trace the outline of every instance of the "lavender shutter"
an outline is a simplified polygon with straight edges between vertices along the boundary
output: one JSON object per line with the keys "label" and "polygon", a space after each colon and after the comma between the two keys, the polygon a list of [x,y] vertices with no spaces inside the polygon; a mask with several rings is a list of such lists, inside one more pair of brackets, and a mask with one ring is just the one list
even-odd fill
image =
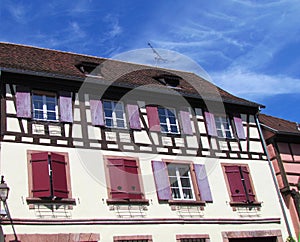
{"label": "lavender shutter", "polygon": [[192,135],[193,134],[191,122],[190,117],[190,113],[187,111],[185,111],[181,110],[180,112],[180,116],[181,120],[182,130],[184,134]]}
{"label": "lavender shutter", "polygon": [[161,131],[160,125],[160,121],[159,119],[157,107],[151,106],[147,106],[146,109],[148,122],[149,130],[152,131]]}
{"label": "lavender shutter", "polygon": [[241,120],[240,116],[236,116],[232,119],[234,119],[235,126],[237,134],[237,137],[240,139],[246,139],[246,138],[243,126],[242,119]]}
{"label": "lavender shutter", "polygon": [[91,113],[92,123],[94,125],[104,126],[104,122],[103,107],[102,102],[99,100],[90,100],[90,109]]}
{"label": "lavender shutter", "polygon": [[213,201],[209,183],[208,181],[205,165],[199,164],[194,164],[194,171],[195,171],[198,188],[201,196],[201,200],[208,202],[212,202]]}
{"label": "lavender shutter", "polygon": [[60,121],[65,122],[71,123],[73,122],[73,118],[72,109],[73,111],[72,104],[72,96],[70,92],[60,92],[59,102],[60,106]]}
{"label": "lavender shutter", "polygon": [[134,104],[127,104],[127,108],[129,119],[130,128],[133,129],[137,130],[141,130],[141,126],[139,116],[139,109],[138,105]]}
{"label": "lavender shutter", "polygon": [[154,176],[155,183],[158,197],[159,200],[168,200],[172,199],[170,185],[167,170],[167,166],[165,162],[159,161],[152,161],[152,165]]}
{"label": "lavender shutter", "polygon": [[213,136],[217,136],[217,132],[216,125],[215,121],[214,116],[213,114],[208,112],[204,112],[205,116],[205,118],[207,130],[208,135]]}
{"label": "lavender shutter", "polygon": [[31,98],[29,89],[25,87],[18,86],[17,88],[16,97],[16,103],[17,113],[17,117],[24,118],[31,118]]}

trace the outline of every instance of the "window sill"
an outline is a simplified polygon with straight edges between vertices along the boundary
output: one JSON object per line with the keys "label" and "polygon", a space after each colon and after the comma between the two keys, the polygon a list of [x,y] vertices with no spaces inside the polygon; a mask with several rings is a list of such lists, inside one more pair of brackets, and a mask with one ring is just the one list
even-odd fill
{"label": "window sill", "polygon": [[204,206],[205,204],[205,202],[203,201],[199,201],[183,200],[168,200],[169,205],[181,205],[196,206]]}
{"label": "window sill", "polygon": [[106,200],[107,204],[111,205],[122,204],[139,205],[149,205],[149,200],[145,199],[108,199]]}
{"label": "window sill", "polygon": [[262,203],[263,202],[230,202],[230,204],[229,202],[230,206],[235,207],[261,207]]}
{"label": "window sill", "polygon": [[27,204],[40,204],[47,205],[45,204],[57,205],[55,204],[59,205],[63,204],[68,205],[76,205],[76,200],[72,198],[57,199],[45,198],[26,198]]}

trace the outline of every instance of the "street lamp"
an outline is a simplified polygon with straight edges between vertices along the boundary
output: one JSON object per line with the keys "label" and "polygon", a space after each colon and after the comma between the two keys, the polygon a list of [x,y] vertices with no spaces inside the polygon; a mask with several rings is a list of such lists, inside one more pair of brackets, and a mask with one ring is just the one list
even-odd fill
{"label": "street lamp", "polygon": [[8,198],[9,188],[5,182],[4,180],[4,176],[1,176],[0,191],[0,199],[2,202],[6,202],[7,198]]}

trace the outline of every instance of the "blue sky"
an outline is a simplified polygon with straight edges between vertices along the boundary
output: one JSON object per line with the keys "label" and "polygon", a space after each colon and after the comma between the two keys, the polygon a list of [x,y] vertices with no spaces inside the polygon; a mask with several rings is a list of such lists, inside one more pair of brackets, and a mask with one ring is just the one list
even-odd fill
{"label": "blue sky", "polygon": [[176,57],[175,53],[191,59],[200,66],[208,73],[215,84],[236,95],[265,105],[264,113],[293,121],[300,122],[298,105],[300,100],[300,0],[294,0],[191,0],[187,1],[171,0],[150,1],[138,0],[112,0],[108,1],[98,0],[63,0],[47,1],[1,0],[0,11],[0,41],[30,45],[103,57],[115,58],[127,56],[136,50],[144,50],[145,55],[135,55],[136,61],[142,63],[164,65],[154,61],[154,55],[147,44],[148,42],[170,63],[170,67],[192,70],[190,67],[180,66],[180,58]]}

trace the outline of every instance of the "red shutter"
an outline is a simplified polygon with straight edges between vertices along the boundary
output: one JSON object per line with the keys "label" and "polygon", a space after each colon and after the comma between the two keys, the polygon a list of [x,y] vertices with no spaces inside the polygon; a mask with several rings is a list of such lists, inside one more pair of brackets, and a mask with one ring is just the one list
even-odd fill
{"label": "red shutter", "polygon": [[237,116],[236,116],[233,118],[234,120],[236,130],[237,134],[237,137],[240,139],[246,139],[246,138],[243,126],[242,120],[239,115]]}
{"label": "red shutter", "polygon": [[102,102],[99,100],[90,100],[90,109],[91,113],[92,123],[94,125],[104,126],[104,118]]}
{"label": "red shutter", "polygon": [[53,197],[64,198],[68,198],[68,190],[66,172],[66,167],[65,156],[54,153],[51,153],[51,159],[52,179]]}
{"label": "red shutter", "polygon": [[70,92],[60,92],[59,102],[60,106],[60,121],[65,122],[73,123],[73,117],[72,110],[73,112],[72,103],[72,96]]}
{"label": "red shutter", "polygon": [[108,166],[109,172],[110,186],[111,195],[113,199],[129,199],[128,191],[127,187],[126,174],[124,163],[124,159],[118,158],[120,159],[115,158],[117,159],[108,159]]}
{"label": "red shutter", "polygon": [[159,200],[168,200],[172,199],[171,191],[170,186],[168,175],[167,166],[165,162],[159,161],[152,161],[152,165],[157,194]]}
{"label": "red shutter", "polygon": [[246,166],[243,166],[241,167],[244,180],[246,189],[248,194],[249,200],[250,202],[254,202],[255,201],[255,197],[253,189],[251,184],[250,175],[248,170]]}
{"label": "red shutter", "polygon": [[31,108],[32,110],[31,103],[31,98],[29,89],[25,87],[18,86],[17,88],[16,97],[16,103],[17,113],[17,117],[26,118],[31,118]]}
{"label": "red shutter", "polygon": [[33,197],[50,197],[51,195],[51,189],[49,171],[48,152],[43,152],[41,153],[35,153],[31,155],[32,176],[32,187]]}
{"label": "red shutter", "polygon": [[124,161],[124,165],[126,173],[127,189],[128,195],[130,199],[142,199],[142,194],[139,180],[138,167],[135,160],[129,160],[125,159]]}
{"label": "red shutter", "polygon": [[161,131],[160,125],[160,121],[159,119],[157,107],[151,106],[147,106],[146,109],[148,122],[149,130],[152,131]]}
{"label": "red shutter", "polygon": [[180,113],[181,122],[182,130],[184,134],[192,135],[193,134],[191,122],[190,117],[190,113],[187,111],[185,111],[181,110]]}
{"label": "red shutter", "polygon": [[207,130],[208,135],[213,136],[217,136],[217,132],[216,125],[215,121],[214,116],[213,114],[208,112],[204,112],[205,116],[205,118]]}
{"label": "red shutter", "polygon": [[225,166],[225,170],[230,188],[231,193],[232,201],[237,202],[246,202],[247,200],[243,185],[242,180],[240,173],[239,166]]}
{"label": "red shutter", "polygon": [[209,183],[208,180],[206,170],[204,165],[200,164],[194,164],[194,168],[196,176],[197,183],[199,192],[201,196],[201,200],[208,202],[212,202],[213,201]]}
{"label": "red shutter", "polygon": [[132,104],[128,104],[127,107],[128,114],[130,127],[131,129],[140,130],[141,130],[141,126],[139,116],[139,109],[138,105]]}

